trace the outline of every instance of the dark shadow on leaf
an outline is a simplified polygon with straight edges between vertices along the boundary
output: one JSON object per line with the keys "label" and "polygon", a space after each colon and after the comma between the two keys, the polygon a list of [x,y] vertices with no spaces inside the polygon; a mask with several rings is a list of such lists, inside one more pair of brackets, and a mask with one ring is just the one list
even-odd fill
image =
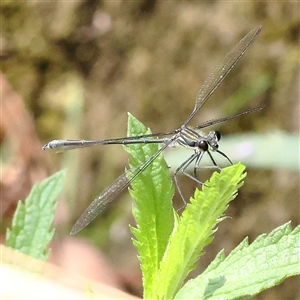
{"label": "dark shadow on leaf", "polygon": [[213,279],[209,279],[209,282],[206,288],[205,289],[202,299],[208,299],[211,297],[212,297],[216,290],[217,290],[223,286],[224,286],[225,282],[226,282],[226,278],[223,276],[221,276]]}

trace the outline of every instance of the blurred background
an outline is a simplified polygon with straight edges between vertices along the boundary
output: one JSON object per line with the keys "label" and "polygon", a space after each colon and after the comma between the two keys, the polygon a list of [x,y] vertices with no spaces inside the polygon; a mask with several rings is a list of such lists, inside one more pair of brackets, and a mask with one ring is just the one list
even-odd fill
{"label": "blurred background", "polygon": [[[194,100],[201,85],[216,65],[243,36],[259,24],[263,25],[262,31],[248,51],[193,120],[190,125],[197,125],[207,120],[240,112],[257,106],[266,105],[263,110],[212,127],[221,132],[220,150],[224,152],[235,162],[240,161],[246,165],[248,175],[238,197],[226,212],[231,217],[220,223],[213,243],[208,247],[192,277],[202,272],[221,249],[227,254],[247,236],[251,242],[261,233],[267,233],[291,219],[293,229],[299,222],[299,2],[278,2],[260,1],[244,2],[146,1],[120,1],[2,2],[1,7],[2,30],[1,37],[1,64],[2,110],[0,134],[2,175],[1,180],[1,234],[4,241],[5,229],[9,225],[18,200],[26,198],[33,184],[62,168],[67,170],[66,185],[60,199],[55,225],[56,233],[52,245],[51,262],[87,276],[118,287],[135,295],[142,296],[142,282],[136,251],[132,244],[128,224],[135,224],[131,214],[132,202],[127,191],[113,203],[86,229],[74,237],[69,237],[69,231],[76,220],[93,199],[127,167],[128,158],[121,146],[104,146],[59,153],[52,151],[42,152],[42,145],[53,139],[97,139],[122,137],[126,135],[127,112],[131,113],[155,132],[169,131],[180,127],[194,107]],[[281,284],[260,294],[252,299],[298,299],[299,289],[297,278],[289,278]],[[166,152],[167,162],[175,169],[188,156],[187,152],[171,149]],[[196,185],[192,182],[182,179],[184,187],[191,194]],[[176,194],[174,202],[181,201]]]}

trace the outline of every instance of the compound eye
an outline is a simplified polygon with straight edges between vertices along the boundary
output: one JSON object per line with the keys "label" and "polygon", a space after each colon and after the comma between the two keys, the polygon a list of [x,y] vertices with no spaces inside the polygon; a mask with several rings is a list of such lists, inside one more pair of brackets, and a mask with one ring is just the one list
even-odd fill
{"label": "compound eye", "polygon": [[208,150],[208,144],[205,140],[201,140],[201,142],[200,140],[198,146],[201,150],[206,151]]}
{"label": "compound eye", "polygon": [[220,141],[221,137],[221,136],[220,132],[216,131],[215,130],[215,135],[217,139],[217,141]]}

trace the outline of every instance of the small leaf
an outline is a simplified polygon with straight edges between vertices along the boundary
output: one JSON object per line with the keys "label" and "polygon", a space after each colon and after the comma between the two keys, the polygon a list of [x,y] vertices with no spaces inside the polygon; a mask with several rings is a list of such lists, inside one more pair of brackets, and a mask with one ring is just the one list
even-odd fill
{"label": "small leaf", "polygon": [[61,191],[64,183],[65,171],[60,171],[40,183],[35,184],[25,202],[23,203],[19,200],[12,222],[12,229],[7,229],[6,240],[6,245],[23,253],[42,260],[47,260],[49,253],[46,248],[54,234],[54,229],[51,230],[51,226],[53,221],[57,204],[56,198]]}
{"label": "small leaf", "polygon": [[298,226],[292,231],[289,222],[275,229],[268,235],[262,234],[249,246],[247,238],[225,258],[222,250],[215,259],[202,274],[195,279],[188,281],[184,287],[176,295],[175,299],[241,299],[253,296],[264,290],[280,283],[287,277],[300,273],[300,251],[299,247],[300,231],[300,226]]}

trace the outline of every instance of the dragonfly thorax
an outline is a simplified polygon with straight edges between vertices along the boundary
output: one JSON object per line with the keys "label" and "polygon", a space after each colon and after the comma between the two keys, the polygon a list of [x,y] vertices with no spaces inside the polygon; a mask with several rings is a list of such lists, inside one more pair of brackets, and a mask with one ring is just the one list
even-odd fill
{"label": "dragonfly thorax", "polygon": [[219,132],[217,131],[210,131],[207,135],[198,132],[193,129],[186,126],[183,126],[176,139],[176,143],[177,143],[184,147],[197,149],[205,152],[209,150],[215,151],[219,148],[218,141],[219,141],[221,136]]}

